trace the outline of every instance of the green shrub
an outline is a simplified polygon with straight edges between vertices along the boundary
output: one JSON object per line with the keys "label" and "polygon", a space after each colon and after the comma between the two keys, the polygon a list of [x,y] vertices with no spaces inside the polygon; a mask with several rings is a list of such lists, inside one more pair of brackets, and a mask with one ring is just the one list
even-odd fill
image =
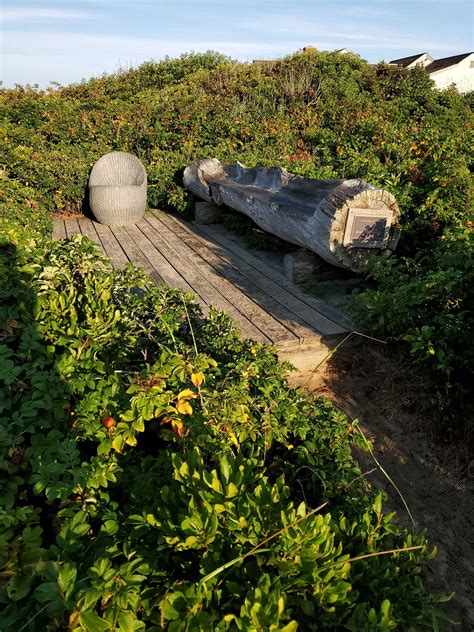
{"label": "green shrub", "polygon": [[[433,629],[442,618],[423,569],[432,555],[422,534],[402,531],[382,508],[383,494],[372,491],[352,456],[352,446],[362,447],[358,426],[324,400],[316,400],[289,387],[272,348],[241,339],[227,316],[215,310],[205,317],[189,296],[163,287],[144,290],[146,277],[133,267],[115,271],[85,237],[52,243],[47,211],[80,208],[90,167],[107,150],[133,151],[145,162],[150,177],[150,204],[185,209],[188,200],[180,184],[180,171],[192,159],[209,155],[250,164],[281,164],[298,173],[317,177],[359,176],[391,189],[403,203],[404,255],[436,242],[437,274],[426,257],[378,264],[379,291],[362,295],[371,326],[384,331],[387,295],[399,295],[402,312],[392,305],[389,334],[395,338],[407,335],[415,350],[441,361],[440,369],[452,378],[455,360],[450,346],[460,349],[464,371],[473,361],[455,332],[468,335],[471,267],[463,255],[472,244],[462,229],[471,194],[468,134],[472,119],[467,101],[455,93],[437,94],[423,75],[383,66],[372,68],[357,57],[307,52],[266,66],[236,64],[216,54],[188,56],[45,92],[20,87],[2,92],[4,126],[0,221],[0,545],[2,625],[7,629],[136,630],[292,630],[298,629],[403,630]],[[438,317],[429,333],[434,354],[414,339],[434,312]]]}
{"label": "green shrub", "polygon": [[415,359],[428,364],[438,376],[440,387],[448,390],[445,395],[455,386],[467,389],[471,387],[474,377],[474,235],[472,231],[472,221],[468,220],[465,228],[445,232],[429,252],[422,250],[417,257],[373,263],[371,273],[378,286],[354,296],[352,302],[356,315],[376,333],[407,342]]}
{"label": "green shrub", "polygon": [[400,530],[382,507],[383,494],[371,491],[351,453],[353,444],[363,448],[358,427],[325,400],[315,400],[288,386],[272,348],[241,339],[227,316],[214,310],[205,318],[189,296],[163,287],[143,291],[146,275],[132,267],[115,271],[86,237],[53,243],[22,217],[23,225],[1,217],[0,270],[0,471],[0,545],[2,625],[5,629],[140,630],[361,629],[376,630],[429,628],[439,617],[436,598],[430,592],[422,569],[432,555],[423,536]]}
{"label": "green shrub", "polygon": [[400,202],[404,232],[401,248],[409,256],[426,241],[443,233],[444,227],[461,222],[472,201],[472,163],[471,140],[473,118],[469,98],[453,92],[438,93],[423,69],[412,71],[383,64],[371,66],[356,56],[307,51],[270,64],[237,64],[218,54],[186,55],[179,59],[153,63],[72,86],[42,92],[20,87],[1,92],[4,127],[4,160],[7,176],[25,186],[35,186],[44,206],[49,209],[81,208],[90,169],[96,159],[110,150],[132,151],[144,161],[149,175],[150,205],[184,209],[187,202],[179,178],[184,167],[196,158],[214,156],[227,161],[240,161],[249,165],[281,165],[298,174],[316,177],[360,177],[392,191]]}

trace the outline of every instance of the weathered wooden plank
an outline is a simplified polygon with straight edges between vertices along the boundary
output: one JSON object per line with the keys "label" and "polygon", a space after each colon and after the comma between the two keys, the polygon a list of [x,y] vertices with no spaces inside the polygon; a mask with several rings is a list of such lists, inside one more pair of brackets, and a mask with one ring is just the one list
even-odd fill
{"label": "weathered wooden plank", "polygon": [[239,245],[220,227],[199,227],[173,216],[155,211],[145,216],[138,226],[111,229],[110,227],[98,225],[86,218],[79,220],[56,220],[54,227],[54,238],[81,233],[87,235],[105,251],[117,265],[123,265],[129,260],[145,269],[153,282],[159,285],[164,281],[170,286],[192,293],[205,312],[211,304],[226,311],[237,324],[243,336],[276,344],[280,355],[286,358],[289,353],[298,358],[306,348],[311,349],[311,356],[327,349],[321,336],[331,336],[348,331],[323,316],[314,306],[329,308],[316,299],[306,296],[277,271]]}
{"label": "weathered wooden plank", "polygon": [[208,227],[197,227],[197,233],[202,231],[202,235],[211,241],[228,249],[232,254],[237,256],[254,270],[248,270],[253,279],[264,287],[279,301],[286,305],[288,309],[297,314],[307,323],[317,328],[322,327],[331,327],[330,322],[334,325],[339,333],[351,330],[350,319],[338,309],[320,300],[305,294],[282,274],[270,266],[266,265],[261,259],[250,254],[235,241],[229,238],[225,231],[219,226],[212,227],[217,229],[215,233]]}
{"label": "weathered wooden plank", "polygon": [[161,285],[163,282],[163,278],[148,258],[137,245],[133,238],[125,227],[114,227],[113,231],[116,238],[120,243],[126,255],[131,262],[140,267],[143,268],[148,275],[156,285]]}
{"label": "weathered wooden plank", "polygon": [[277,352],[280,360],[290,362],[298,369],[298,373],[289,381],[296,385],[301,385],[303,376],[305,380],[311,379],[311,375],[315,370],[328,356],[337,343],[337,339],[324,340],[320,338],[319,340],[309,341],[303,341],[298,345],[277,345]]}
{"label": "weathered wooden plank", "polygon": [[[213,306],[224,310],[236,321],[243,336],[262,342],[272,343],[272,339],[253,324],[251,318],[237,309],[233,302],[228,300],[211,281],[209,265],[204,265],[204,270],[194,252],[153,216],[140,221],[139,227],[155,245],[172,263],[177,272],[184,277],[198,295],[202,297],[209,307]],[[237,294],[237,302],[241,297]]]}
{"label": "weathered wooden plank", "polygon": [[52,239],[54,240],[58,240],[63,239],[67,237],[65,228],[64,224],[64,220],[58,219],[57,219],[53,221],[53,228]]}
{"label": "weathered wooden plank", "polygon": [[172,288],[178,288],[193,294],[197,303],[207,312],[207,304],[179,274],[175,270],[163,255],[146,238],[136,226],[130,226],[128,227],[114,228],[114,231],[123,248],[133,263],[143,268],[147,273],[156,285],[160,285],[164,282]]}
{"label": "weathered wooden plank", "polygon": [[[132,236],[136,245],[145,255],[152,265],[162,278],[164,282],[172,288],[177,288],[190,293],[196,294],[195,290],[179,272],[174,267],[169,257],[166,257],[164,253],[141,231],[138,225],[125,228],[127,232]],[[201,305],[207,305],[202,296],[197,296]]]}
{"label": "weathered wooden plank", "polygon": [[77,219],[65,219],[64,222],[66,234],[68,238],[72,237],[74,235],[81,234],[81,232]]}
{"label": "weathered wooden plank", "polygon": [[286,340],[294,336],[257,305],[250,300],[221,276],[185,242],[165,224],[155,217],[147,216],[143,219],[150,227],[149,239],[157,242],[162,250],[174,252],[175,260],[173,264],[178,267],[182,266],[186,273],[189,283],[203,295],[210,305],[226,311],[238,324],[242,334],[262,342],[272,343],[281,340]]}
{"label": "weathered wooden plank", "polygon": [[[262,290],[246,277],[233,261],[231,266],[220,254],[209,248],[202,239],[168,214],[160,214],[160,221],[169,225],[171,229],[197,253],[206,264],[217,271],[219,277],[224,276],[229,286],[236,289],[240,295],[246,298],[242,305],[243,311],[247,313],[247,301],[258,305],[261,311],[266,317],[270,316],[272,321],[276,321],[285,329],[289,331],[291,335],[286,337],[287,341],[304,338],[314,338],[316,331],[298,317],[293,315],[284,307],[273,299],[271,295]],[[279,341],[283,341],[282,337]]]}
{"label": "weathered wooden plank", "polygon": [[121,268],[125,266],[130,261],[121,246],[119,241],[115,236],[111,227],[97,223],[94,226],[100,238],[104,250],[107,256],[111,258],[115,266]]}
{"label": "weathered wooden plank", "polygon": [[300,298],[295,287],[283,276],[259,259],[248,252],[222,233],[219,225],[211,227],[191,225],[180,218],[172,217],[173,221],[177,222],[183,226],[190,232],[196,234],[203,240],[205,244],[231,266],[238,269],[259,288],[272,296],[272,298],[292,314],[296,321],[300,320],[323,335],[336,335],[347,332],[349,328],[328,317],[323,311],[340,314],[335,309],[326,306],[320,301],[315,300],[318,306],[322,305],[321,311]]}
{"label": "weathered wooden plank", "polygon": [[83,235],[88,237],[96,244],[103,248],[102,243],[97,233],[94,222],[87,218],[82,218],[79,223],[80,228]]}
{"label": "weathered wooden plank", "polygon": [[[195,259],[201,262],[213,276],[219,284],[222,290],[255,325],[269,336],[274,343],[279,342],[311,337],[315,337],[315,331],[298,318],[294,318],[282,305],[278,303],[268,294],[262,291],[250,281],[237,269],[229,266],[227,262],[207,247],[197,236],[193,235],[167,214],[162,214],[154,221],[160,221],[167,226],[196,253]],[[153,221],[148,217],[149,222]]]}

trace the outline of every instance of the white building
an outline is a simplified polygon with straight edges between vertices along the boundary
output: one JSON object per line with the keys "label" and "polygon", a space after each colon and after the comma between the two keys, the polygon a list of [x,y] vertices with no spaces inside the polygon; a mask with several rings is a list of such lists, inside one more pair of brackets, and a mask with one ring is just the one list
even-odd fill
{"label": "white building", "polygon": [[446,58],[435,60],[425,68],[439,89],[443,89],[448,87],[454,83],[459,92],[464,93],[474,90],[474,52],[464,54]]}
{"label": "white building", "polygon": [[423,66],[435,83],[436,87],[440,89],[445,89],[452,85],[456,87],[460,93],[465,93],[474,90],[474,52],[471,52],[435,60],[427,53],[422,53],[388,62],[408,68],[412,68],[418,66]]}
{"label": "white building", "polygon": [[419,54],[390,61],[390,64],[402,66],[406,68],[413,68],[417,66],[423,66],[425,67],[429,64],[434,61],[432,56],[425,52]]}

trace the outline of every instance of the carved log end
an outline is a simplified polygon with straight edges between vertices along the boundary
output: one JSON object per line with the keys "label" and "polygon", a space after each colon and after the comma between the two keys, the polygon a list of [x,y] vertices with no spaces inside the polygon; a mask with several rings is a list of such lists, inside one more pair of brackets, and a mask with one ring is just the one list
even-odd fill
{"label": "carved log end", "polygon": [[185,188],[193,192],[196,196],[209,202],[212,202],[212,195],[209,186],[209,182],[215,180],[226,177],[226,174],[220,161],[214,158],[202,160],[193,163],[184,169],[183,182]]}

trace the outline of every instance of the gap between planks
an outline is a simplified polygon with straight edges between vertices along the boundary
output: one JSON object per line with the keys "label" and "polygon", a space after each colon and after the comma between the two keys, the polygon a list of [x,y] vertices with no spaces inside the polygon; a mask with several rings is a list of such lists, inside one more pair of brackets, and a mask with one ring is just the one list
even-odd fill
{"label": "gap between planks", "polygon": [[66,232],[64,224],[64,220],[59,219],[55,219],[54,221],[53,219],[53,224],[52,239],[54,240],[58,240],[66,238]]}
{"label": "gap between planks", "polygon": [[[201,297],[208,307],[212,305],[217,308],[223,309],[237,322],[242,333],[247,336],[263,342],[273,343],[272,337],[266,331],[259,328],[257,324],[250,320],[245,313],[238,310],[235,304],[227,299],[211,281],[209,272],[210,268],[206,265],[205,271],[191,256],[192,251],[162,224],[158,221],[158,227],[153,225],[153,218],[150,222],[142,219],[136,227],[142,232],[142,248],[152,248],[167,259],[177,275],[186,278],[186,283],[192,287],[191,291]],[[239,296],[234,297],[239,301],[243,297]],[[289,337],[288,331],[284,337]],[[179,280],[174,285],[179,285]]]}
{"label": "gap between planks", "polygon": [[280,347],[317,343],[321,341],[321,334],[332,336],[348,331],[314,308],[321,302],[308,297],[309,301],[302,301],[286,278],[246,251],[220,231],[189,224],[180,218],[152,210],[136,226],[115,228],[99,225],[86,218],[79,220],[58,220],[54,221],[53,236],[58,240],[62,235],[85,234],[101,247],[117,266],[123,266],[129,261],[142,266],[156,284],[164,283],[192,293],[204,309],[212,305],[226,311],[238,324],[244,336],[276,344]]}
{"label": "gap between planks", "polygon": [[101,247],[104,252],[113,262],[114,267],[124,267],[129,261],[129,259],[109,226],[102,225],[94,222],[87,218],[78,219],[69,219],[63,220],[65,236],[70,237],[77,234],[81,234],[88,237],[97,245]]}
{"label": "gap between planks", "polygon": [[[327,321],[332,321],[339,329],[339,333],[345,333],[352,330],[350,321],[347,315],[336,308],[319,299],[305,294],[298,286],[294,284],[285,276],[249,252],[228,236],[227,232],[222,225],[216,225],[211,228],[207,226],[198,226],[192,223],[187,230],[193,230],[204,237],[215,247],[216,243],[223,248],[239,258],[254,269],[260,282],[266,283],[287,301],[289,296],[292,303],[300,313],[302,308],[307,315],[307,306],[315,313],[319,314]],[[174,219],[184,224],[183,220],[175,218]]]}

